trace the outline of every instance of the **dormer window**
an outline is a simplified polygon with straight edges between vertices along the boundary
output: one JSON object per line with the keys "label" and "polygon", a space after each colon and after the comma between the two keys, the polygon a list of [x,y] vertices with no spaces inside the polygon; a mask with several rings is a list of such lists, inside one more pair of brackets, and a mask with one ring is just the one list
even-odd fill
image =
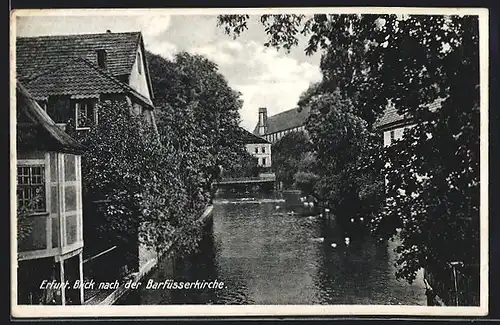
{"label": "dormer window", "polygon": [[106,50],[102,49],[100,49],[96,51],[97,55],[97,63],[100,68],[105,69],[107,68],[107,55]]}
{"label": "dormer window", "polygon": [[141,74],[142,74],[142,64],[141,55],[139,51],[137,54],[137,65],[138,73]]}

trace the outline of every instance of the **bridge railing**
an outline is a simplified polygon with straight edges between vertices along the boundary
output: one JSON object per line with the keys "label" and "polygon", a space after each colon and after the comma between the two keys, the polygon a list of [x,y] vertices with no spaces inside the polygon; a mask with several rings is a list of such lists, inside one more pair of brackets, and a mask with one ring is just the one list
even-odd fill
{"label": "bridge railing", "polygon": [[222,182],[240,181],[246,181],[257,180],[255,181],[261,180],[265,180],[269,178],[259,177],[237,177],[235,178],[223,178],[219,181]]}
{"label": "bridge railing", "polygon": [[254,177],[245,177],[225,178],[221,178],[219,182],[220,183],[226,183],[239,182],[258,181],[268,181],[275,180],[275,176],[265,175],[262,176]]}

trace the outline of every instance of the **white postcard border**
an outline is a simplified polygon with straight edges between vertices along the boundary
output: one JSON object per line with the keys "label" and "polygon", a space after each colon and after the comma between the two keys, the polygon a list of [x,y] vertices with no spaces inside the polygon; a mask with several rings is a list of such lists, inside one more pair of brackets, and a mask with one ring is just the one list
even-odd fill
{"label": "white postcard border", "polygon": [[17,305],[17,235],[16,213],[11,213],[11,317],[34,318],[73,317],[134,317],[161,316],[165,317],[230,316],[382,316],[485,316],[488,312],[488,210],[488,123],[489,87],[488,83],[489,61],[489,13],[487,8],[424,8],[402,7],[332,7],[330,8],[243,8],[153,9],[20,9],[11,11],[10,26],[10,93],[11,99],[10,120],[11,150],[10,154],[11,180],[10,189],[11,211],[17,211],[15,184],[16,176],[16,154],[15,65],[16,16],[68,16],[107,15],[111,16],[128,15],[179,15],[258,14],[281,13],[300,14],[333,13],[344,14],[351,13],[368,14],[372,13],[419,14],[425,15],[432,14],[479,15],[480,73],[480,144],[481,148],[480,163],[480,193],[481,197],[480,218],[481,271],[480,276],[480,307],[403,306],[373,305],[246,305],[242,306],[228,305],[198,305],[124,306],[35,306]]}

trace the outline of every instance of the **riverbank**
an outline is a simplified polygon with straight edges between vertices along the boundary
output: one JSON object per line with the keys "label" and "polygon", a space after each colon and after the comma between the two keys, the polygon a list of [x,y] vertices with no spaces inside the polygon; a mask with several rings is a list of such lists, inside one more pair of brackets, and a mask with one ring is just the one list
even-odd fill
{"label": "riverbank", "polygon": [[[158,257],[156,253],[151,254],[150,250],[143,247],[139,247],[142,254],[148,256],[145,258],[139,258],[143,260],[140,264],[139,271],[131,274],[123,280],[118,288],[110,292],[110,290],[102,290],[100,291],[90,299],[84,302],[84,305],[113,305],[121,298],[127,294],[132,289],[123,284],[132,280],[132,283],[139,282],[149,274],[155,270],[161,258],[169,256],[175,243],[170,243],[162,257]],[[205,209],[197,221],[203,224],[204,226],[212,222],[213,214],[213,205],[209,205]]]}

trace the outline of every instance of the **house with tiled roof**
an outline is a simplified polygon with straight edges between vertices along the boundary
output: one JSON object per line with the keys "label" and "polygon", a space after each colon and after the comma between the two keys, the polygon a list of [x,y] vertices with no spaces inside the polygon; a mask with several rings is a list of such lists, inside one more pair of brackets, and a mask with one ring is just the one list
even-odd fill
{"label": "house with tiled roof", "polygon": [[[376,120],[374,124],[374,128],[380,132],[383,132],[384,146],[388,146],[395,141],[402,138],[405,130],[414,126],[416,123],[415,119],[408,113],[402,114],[399,113],[393,103],[390,102],[387,106],[383,113],[381,117]],[[427,106],[429,110],[434,111],[439,108],[443,99],[438,99],[431,104]]]}
{"label": "house with tiled roof", "polygon": [[383,132],[384,146],[388,146],[389,145],[396,140],[402,138],[405,129],[413,126],[414,122],[410,115],[406,114],[400,115],[394,105],[388,105],[384,111],[382,116],[374,122],[374,126],[379,132]]}
{"label": "house with tiled roof", "polygon": [[82,261],[84,243],[83,238],[83,226],[81,164],[81,155],[85,149],[58,126],[38,104],[29,92],[18,82],[16,88],[16,121],[17,137],[16,142],[17,164],[17,205],[18,231],[17,252],[18,304],[78,304],[83,302],[83,288],[71,289],[43,288],[49,283],[63,284],[67,281],[83,280]]}
{"label": "house with tiled roof", "polygon": [[87,129],[98,122],[99,113],[96,107],[98,101],[110,99],[126,99],[133,111],[144,115],[145,119],[155,127],[152,85],[145,53],[144,42],[140,32],[116,33],[109,32],[98,34],[63,35],[34,37],[21,37],[16,39],[16,76],[56,123],[64,125],[70,120],[74,120],[77,129]]}
{"label": "house with tiled roof", "polygon": [[267,108],[261,107],[259,110],[259,117],[258,122],[254,129],[253,133],[261,137],[274,144],[286,134],[290,133],[290,132],[305,131],[305,124],[310,113],[310,107],[305,107],[300,110],[297,108],[292,109],[270,116],[267,115]]}
{"label": "house with tiled roof", "polygon": [[271,157],[271,142],[240,127],[240,136],[244,143],[248,152],[257,159],[258,166],[263,167],[271,167],[272,162]]}
{"label": "house with tiled roof", "polygon": [[[154,113],[152,85],[145,53],[144,43],[141,32],[115,33],[109,32],[94,34],[66,35],[16,38],[15,72],[17,80],[22,83],[31,100],[40,108],[37,112],[52,122],[35,133],[29,133],[22,127],[18,133],[18,141],[22,140],[23,146],[28,145],[30,139],[37,146],[46,150],[67,149],[59,146],[73,142],[64,136],[68,124],[72,124],[79,132],[85,132],[99,123],[99,102],[111,100],[126,103],[132,112],[140,116],[156,130],[156,125]],[[33,169],[26,168],[19,170],[26,181],[32,182],[24,173],[37,173],[35,179],[38,183],[29,185],[38,186],[39,190],[45,190],[44,204],[40,211],[47,220],[40,217],[38,226],[48,231],[47,233],[37,232],[40,236],[33,239],[34,243],[25,243],[27,252],[21,251],[23,258],[29,259],[41,252],[44,257],[54,258],[56,250],[65,256],[68,244],[72,250],[83,240],[80,229],[83,200],[80,190],[68,190],[76,184],[74,179],[63,184],[73,160],[66,161],[66,157],[72,157],[64,150],[55,158],[39,155],[34,156],[40,165]],[[98,242],[92,240],[92,227],[83,222],[85,229],[85,240],[93,245],[85,244],[84,262],[79,251],[71,251],[71,256],[79,256],[80,268],[83,263],[86,276],[98,279],[98,276],[122,275],[133,270],[141,274],[150,270],[156,259],[154,252],[140,245],[134,248],[135,259],[130,263],[120,256],[112,260],[112,267],[106,256],[117,255],[118,248],[104,241]],[[57,229],[56,216],[59,208],[64,209],[62,225]],[[62,180],[56,182],[49,171],[58,171],[64,174]],[[97,215],[97,209],[91,210],[88,203],[85,207],[85,215]],[[19,192],[18,200],[28,197],[31,192]],[[93,297],[79,297],[79,303],[92,301]],[[58,192],[51,185],[64,186],[63,192]],[[62,268],[55,277],[60,279],[64,278],[64,272]],[[64,203],[65,198],[69,200],[75,192],[78,198]],[[45,186],[39,182],[50,179],[51,184]],[[59,298],[64,305],[64,293],[59,292]],[[30,126],[29,130],[33,131],[42,126]],[[85,178],[79,172],[72,177]],[[68,239],[64,239],[65,230],[68,232]],[[69,267],[74,268],[76,263],[71,262]],[[79,158],[74,158],[79,168]],[[58,198],[51,195],[58,193]],[[54,237],[57,233],[61,237]],[[34,162],[26,160],[30,164]]]}

